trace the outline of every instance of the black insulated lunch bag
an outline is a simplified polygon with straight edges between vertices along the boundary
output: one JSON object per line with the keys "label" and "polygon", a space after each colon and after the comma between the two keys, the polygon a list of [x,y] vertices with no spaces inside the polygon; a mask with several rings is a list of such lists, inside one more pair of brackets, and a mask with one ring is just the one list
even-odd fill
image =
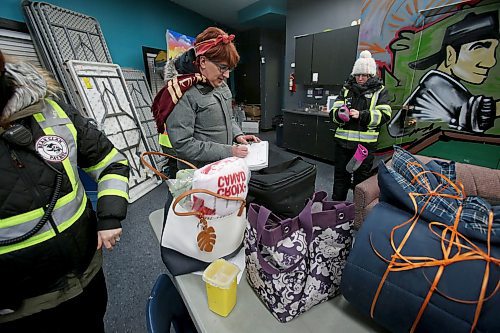
{"label": "black insulated lunch bag", "polygon": [[283,217],[296,217],[304,207],[306,200],[311,197],[315,189],[316,169],[316,165],[304,161],[301,157],[297,157],[271,166],[258,171],[253,171],[249,183],[249,190],[247,198],[247,203],[256,203],[264,206],[274,213]]}

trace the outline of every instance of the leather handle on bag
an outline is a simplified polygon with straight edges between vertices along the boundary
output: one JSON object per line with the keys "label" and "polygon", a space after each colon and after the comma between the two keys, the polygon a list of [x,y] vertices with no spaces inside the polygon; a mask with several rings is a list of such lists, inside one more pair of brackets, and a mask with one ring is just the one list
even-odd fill
{"label": "leather handle on bag", "polygon": [[184,212],[179,212],[175,210],[176,205],[184,198],[192,194],[197,193],[203,193],[215,196],[215,197],[227,200],[234,201],[241,201],[241,205],[237,215],[241,216],[245,207],[246,203],[244,199],[237,197],[230,197],[218,194],[214,192],[204,189],[193,189],[184,192],[175,199],[172,205],[172,209],[175,214],[179,216],[190,216],[195,215],[199,217],[199,218],[204,217],[202,213],[196,211]]}
{"label": "leather handle on bag", "polygon": [[185,164],[191,168],[193,169],[197,169],[197,167],[189,162],[169,154],[160,152],[152,151],[149,151],[141,153],[140,158],[142,164],[151,170],[159,177],[164,180],[170,179],[168,177],[159,171],[148,162],[146,161],[145,156],[155,155],[156,156],[161,156],[171,158],[179,161]]}

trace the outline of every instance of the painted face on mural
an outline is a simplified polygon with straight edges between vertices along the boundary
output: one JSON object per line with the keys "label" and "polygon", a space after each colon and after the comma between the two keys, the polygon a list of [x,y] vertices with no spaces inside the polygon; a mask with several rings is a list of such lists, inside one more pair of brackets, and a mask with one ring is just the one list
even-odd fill
{"label": "painted face on mural", "polygon": [[489,71],[496,63],[495,54],[499,41],[495,39],[485,39],[468,43],[462,45],[458,54],[456,52],[451,46],[447,46],[446,53],[445,66],[446,66],[450,74],[466,82],[474,84],[481,84],[486,80]]}

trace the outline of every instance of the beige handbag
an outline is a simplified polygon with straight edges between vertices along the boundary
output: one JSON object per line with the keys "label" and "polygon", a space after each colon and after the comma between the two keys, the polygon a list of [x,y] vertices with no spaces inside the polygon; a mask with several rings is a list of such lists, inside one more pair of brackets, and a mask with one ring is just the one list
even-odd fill
{"label": "beige handbag", "polygon": [[[245,201],[244,198],[223,196],[214,192],[203,189],[194,189],[184,192],[174,199],[169,208],[160,246],[174,250],[192,258],[205,262],[211,262],[219,258],[227,256],[233,253],[242,245],[245,229],[247,225]],[[202,213],[198,211],[189,211],[179,204],[181,200],[196,193],[200,193],[231,201],[240,201],[240,208],[228,215],[222,216],[206,216]],[[149,155],[156,155],[165,156],[172,158],[179,159],[167,154],[156,152],[146,152],[141,154],[141,161],[156,174],[163,179],[169,179],[144,160],[144,156]],[[193,168],[197,167],[185,161],[181,161]]]}
{"label": "beige handbag", "polygon": [[[176,198],[169,209],[161,243],[164,247],[175,250],[187,256],[206,262],[211,262],[215,260],[226,256],[234,252],[241,246],[247,222],[246,215],[245,200],[240,198],[226,197],[210,191],[201,189],[198,189],[185,192]],[[224,216],[205,216],[201,213],[196,211],[187,211],[178,203],[185,197],[195,193],[205,193],[222,199],[241,202],[240,208],[231,214]]]}

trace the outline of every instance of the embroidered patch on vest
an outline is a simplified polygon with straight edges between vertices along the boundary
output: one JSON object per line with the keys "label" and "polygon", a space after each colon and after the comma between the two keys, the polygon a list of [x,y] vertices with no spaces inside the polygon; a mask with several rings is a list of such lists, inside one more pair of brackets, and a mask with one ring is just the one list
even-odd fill
{"label": "embroidered patch on vest", "polygon": [[373,97],[373,93],[368,93],[363,96],[366,98],[372,98]]}
{"label": "embroidered patch on vest", "polygon": [[43,159],[52,162],[62,162],[67,158],[69,154],[69,150],[68,145],[62,137],[54,135],[49,135],[40,137],[36,142],[35,147],[37,151]]}

